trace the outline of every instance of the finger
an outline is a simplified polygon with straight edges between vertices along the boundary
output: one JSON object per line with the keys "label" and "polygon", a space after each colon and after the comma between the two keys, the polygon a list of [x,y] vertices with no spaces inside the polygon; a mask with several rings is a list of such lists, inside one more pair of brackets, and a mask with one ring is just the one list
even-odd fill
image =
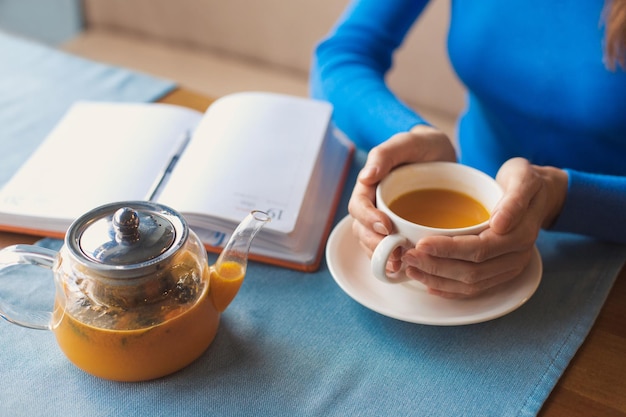
{"label": "finger", "polygon": [[407,276],[416,280],[426,286],[429,293],[446,298],[469,298],[477,296],[509,280],[508,276],[495,277],[470,285],[454,280],[431,276],[418,270],[407,268],[405,272]]}
{"label": "finger", "polygon": [[370,151],[362,175],[362,180],[372,181],[381,179],[392,169],[400,165],[413,162],[421,162],[438,160],[455,161],[456,157],[454,148],[448,137],[442,132],[432,127],[425,125],[418,125],[409,132],[398,133]]}
{"label": "finger", "polygon": [[366,226],[355,220],[354,219],[352,226],[352,231],[354,236],[358,239],[360,244],[363,248],[368,256],[370,258],[374,250],[384,236],[377,233]]}
{"label": "finger", "polygon": [[354,218],[361,219],[365,216],[361,214],[368,210],[375,209],[375,196],[376,190],[375,186],[368,186],[357,181],[354,187],[347,207]]}
{"label": "finger", "polygon": [[490,222],[490,226],[495,233],[503,234],[508,232],[518,225],[527,214],[531,203],[542,187],[542,181],[539,175],[535,172],[530,163],[526,159],[520,158],[514,158],[507,161],[501,168],[496,177],[497,182],[501,185],[504,191],[504,195],[495,208],[492,214]]}
{"label": "finger", "polygon": [[500,285],[507,281],[506,279],[501,282],[495,281],[490,283],[484,283],[486,284],[484,289],[475,289],[467,291],[453,292],[448,291],[434,288],[427,288],[428,293],[434,295],[449,299],[465,299],[475,297],[479,295],[483,294]]}
{"label": "finger", "polygon": [[[355,220],[352,225],[352,231],[359,241],[360,245],[368,257],[371,258],[374,250],[384,236],[373,231],[369,228],[364,226]],[[387,262],[387,271],[394,272],[399,270],[402,266],[401,258],[402,254],[402,248],[396,248],[390,255]]]}
{"label": "finger", "polygon": [[354,188],[350,199],[348,203],[348,210],[352,217],[356,219],[360,224],[379,234],[381,238],[391,233],[393,229],[392,223],[388,216],[376,208],[375,203],[375,187],[372,187],[357,183]]}
{"label": "finger", "polygon": [[[462,265],[463,261],[438,260],[434,263],[428,263],[430,272],[413,266],[406,267],[406,275],[422,283],[428,288],[430,292],[448,298],[472,297],[482,293],[496,286],[515,278],[523,272],[523,268],[512,267],[511,265],[522,265],[526,263],[510,259],[519,256],[526,256],[523,254],[518,254],[498,258],[489,265],[484,264]],[[434,269],[433,264],[438,264]]]}
{"label": "finger", "polygon": [[431,236],[421,239],[412,250],[406,253],[410,255],[416,252],[422,252],[438,258],[447,258],[475,263],[481,263],[508,253],[527,251],[531,249],[536,239],[536,228],[532,230],[528,228],[521,227],[505,235],[496,234],[489,228],[478,235],[444,236]]}
{"label": "finger", "polygon": [[413,268],[431,277],[443,278],[469,285],[477,284],[484,280],[488,280],[497,276],[505,276],[512,277],[521,273],[529,261],[532,252],[531,249],[517,252],[510,252],[483,262],[475,263],[476,262],[455,259],[434,257],[425,253],[413,250],[408,251],[403,255],[402,259],[408,267]]}
{"label": "finger", "polygon": [[419,150],[418,161],[440,161],[457,162],[456,150],[452,142],[442,131],[427,125],[416,125],[410,132],[421,137],[424,143]]}
{"label": "finger", "polygon": [[379,182],[395,167],[411,162],[415,162],[420,161],[414,155],[420,147],[418,143],[418,139],[412,133],[404,132],[393,136],[383,143],[369,151],[365,165],[358,175],[358,181],[366,185],[373,185]]}

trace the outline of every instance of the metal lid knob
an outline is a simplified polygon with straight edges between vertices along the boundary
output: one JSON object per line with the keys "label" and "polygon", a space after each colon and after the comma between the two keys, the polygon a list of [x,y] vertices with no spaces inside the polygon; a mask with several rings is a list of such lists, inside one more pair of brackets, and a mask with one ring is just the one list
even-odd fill
{"label": "metal lid knob", "polygon": [[117,210],[113,216],[112,225],[115,230],[116,236],[116,242],[133,243],[138,241],[140,236],[139,233],[139,214],[133,208],[125,207]]}

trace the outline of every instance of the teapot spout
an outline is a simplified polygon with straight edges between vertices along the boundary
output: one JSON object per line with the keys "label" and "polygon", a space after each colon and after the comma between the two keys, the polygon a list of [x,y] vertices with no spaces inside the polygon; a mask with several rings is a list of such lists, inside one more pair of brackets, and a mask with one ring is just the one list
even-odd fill
{"label": "teapot spout", "polygon": [[247,266],[249,250],[254,237],[261,228],[270,221],[269,215],[262,211],[254,210],[246,216],[242,222],[238,226],[233,233],[230,239],[222,251],[215,265],[218,270],[225,262],[235,262],[241,266],[244,274]]}
{"label": "teapot spout", "polygon": [[211,267],[210,284],[210,293],[213,303],[217,310],[221,312],[225,310],[237,293],[243,281],[246,272],[250,247],[255,236],[262,227],[270,221],[269,214],[256,210],[248,214],[235,230],[230,239],[219,256],[215,264]]}

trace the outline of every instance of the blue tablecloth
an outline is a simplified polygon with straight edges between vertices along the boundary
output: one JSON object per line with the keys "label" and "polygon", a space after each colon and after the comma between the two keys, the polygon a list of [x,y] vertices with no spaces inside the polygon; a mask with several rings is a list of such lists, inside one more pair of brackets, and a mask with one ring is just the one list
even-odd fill
{"label": "blue tablecloth", "polygon": [[[240,293],[223,315],[217,337],[204,355],[189,367],[166,378],[140,383],[120,383],[102,380],[83,373],[68,362],[58,348],[52,332],[29,330],[0,321],[0,416],[108,416],[131,415],[170,416],[529,416],[537,413],[591,327],[626,256],[626,248],[567,234],[541,233],[538,243],[544,266],[543,280],[534,296],[523,307],[499,319],[467,326],[436,327],[401,322],[370,311],[350,298],[336,285],[325,263],[317,273],[302,273],[252,262]],[[169,84],[120,69],[84,62],[74,67],[74,58],[63,55],[49,72],[59,74],[72,70],[56,93],[70,97],[59,101],[51,91],[45,104],[32,99],[48,86],[46,73],[37,74],[38,87],[25,90],[6,82],[5,59],[0,66],[0,122],[9,123],[8,132],[26,132],[25,125],[42,133],[76,95],[125,100],[151,100],[169,88]],[[28,303],[49,304],[52,290],[48,273],[36,270],[18,279],[29,280]],[[348,194],[365,155],[357,153],[336,220],[346,215]],[[4,134],[5,124],[0,132],[0,156],[5,159],[4,149],[27,154],[22,145]],[[39,243],[56,249],[61,242],[46,239]],[[11,175],[4,163],[0,167],[0,179]],[[6,57],[6,41],[0,37],[0,49]],[[91,73],[90,82],[74,84]],[[0,276],[0,296],[4,284]],[[48,114],[44,121],[37,114]],[[13,96],[7,105],[6,94]]]}

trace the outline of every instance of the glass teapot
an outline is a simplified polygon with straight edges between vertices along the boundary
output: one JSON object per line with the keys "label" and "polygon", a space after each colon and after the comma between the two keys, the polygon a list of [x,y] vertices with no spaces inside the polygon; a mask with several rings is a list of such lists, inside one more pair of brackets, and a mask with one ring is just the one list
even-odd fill
{"label": "glass teapot", "polygon": [[214,265],[209,267],[206,252],[201,242],[179,213],[165,206],[150,202],[134,201],[111,204],[99,207],[78,218],[69,228],[59,252],[32,245],[16,245],[0,250],[0,270],[18,265],[34,265],[52,269],[55,283],[55,300],[53,311],[27,311],[0,300],[0,315],[8,321],[26,327],[52,330],[61,349],[71,362],[88,373],[107,379],[122,381],[135,381],[153,379],[175,372],[197,359],[211,343],[217,331],[220,314],[230,303],[237,293],[245,275],[250,244],[255,235],[271,218],[261,211],[252,211],[236,229]]}

